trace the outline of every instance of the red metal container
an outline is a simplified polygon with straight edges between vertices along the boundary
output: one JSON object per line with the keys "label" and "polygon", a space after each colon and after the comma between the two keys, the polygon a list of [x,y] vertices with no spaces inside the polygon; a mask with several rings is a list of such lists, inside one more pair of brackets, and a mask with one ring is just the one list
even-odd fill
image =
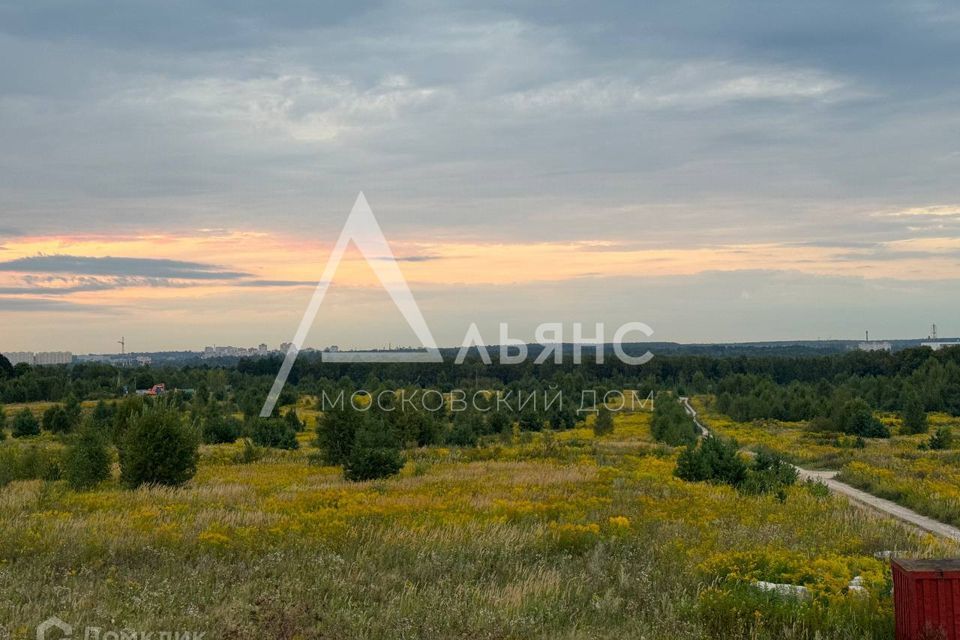
{"label": "red metal container", "polygon": [[960,559],[924,560],[892,559],[896,624],[896,640],[922,640],[940,638],[944,640],[960,640]]}

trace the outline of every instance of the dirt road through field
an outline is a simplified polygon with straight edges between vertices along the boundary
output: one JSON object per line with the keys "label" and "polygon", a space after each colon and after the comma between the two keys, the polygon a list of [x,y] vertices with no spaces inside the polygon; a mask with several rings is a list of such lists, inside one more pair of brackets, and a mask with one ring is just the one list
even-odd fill
{"label": "dirt road through field", "polygon": [[[922,515],[891,501],[876,496],[836,480],[837,471],[816,471],[795,467],[798,471],[800,478],[819,481],[835,493],[843,495],[853,501],[926,531],[960,543],[960,529]],[[703,435],[709,435],[709,430],[701,421],[695,409],[691,406],[687,397],[681,397],[680,401],[688,415],[693,419]]]}

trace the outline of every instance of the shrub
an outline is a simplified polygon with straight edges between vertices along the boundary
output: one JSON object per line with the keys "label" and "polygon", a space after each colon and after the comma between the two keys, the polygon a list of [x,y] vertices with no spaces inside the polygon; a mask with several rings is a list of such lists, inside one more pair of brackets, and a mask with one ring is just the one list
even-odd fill
{"label": "shrub", "polygon": [[69,417],[63,406],[57,405],[53,405],[44,412],[42,420],[42,428],[53,433],[65,433],[71,430],[72,425]]}
{"label": "shrub", "polygon": [[488,415],[488,425],[491,432],[499,434],[502,436],[513,436],[513,418],[504,411],[495,410]]}
{"label": "shrub", "polygon": [[874,417],[871,408],[863,399],[858,398],[843,402],[831,410],[830,419],[835,429],[844,433],[863,437],[880,438],[890,437],[889,429],[882,423]]}
{"label": "shrub", "polygon": [[667,394],[660,394],[656,400],[651,426],[651,432],[654,438],[671,446],[688,445],[695,444],[700,433],[693,420],[673,397]]}
{"label": "shrub", "polygon": [[202,429],[203,441],[208,444],[232,443],[241,435],[242,425],[239,420],[231,416],[224,415],[216,404],[211,404],[205,409],[202,421]]}
{"label": "shrub", "polygon": [[63,408],[67,418],[67,430],[72,431],[80,425],[82,416],[82,407],[80,402],[76,396],[71,393],[65,400]]}
{"label": "shrub", "polygon": [[776,493],[781,501],[786,499],[785,488],[796,483],[799,472],[777,454],[764,450],[759,452],[748,465],[738,454],[738,446],[735,441],[709,436],[702,439],[699,447],[689,446],[679,456],[675,473],[677,477],[689,481],[704,481],[728,484],[745,493],[754,495]]}
{"label": "shrub", "polygon": [[131,418],[124,433],[120,450],[121,477],[126,486],[135,487],[144,484],[179,485],[192,478],[196,471],[199,439],[195,429],[184,425],[179,412],[165,405],[154,405],[146,408],[142,413]]}
{"label": "shrub", "polygon": [[101,398],[90,415],[90,425],[94,428],[106,433],[109,431],[113,420],[114,410],[105,402]]}
{"label": "shrub", "polygon": [[387,477],[398,473],[404,464],[404,459],[395,437],[383,422],[371,418],[362,421],[356,435],[356,440],[344,465],[344,477],[352,481],[360,481]]}
{"label": "shrub", "polygon": [[5,429],[7,420],[6,419],[5,407],[0,402],[0,441],[6,440],[6,433]]}
{"label": "shrub", "polygon": [[928,429],[927,416],[923,403],[919,395],[916,391],[910,390],[905,395],[903,406],[902,419],[903,429],[905,433],[914,434],[926,433]]}
{"label": "shrub", "polygon": [[290,409],[284,416],[284,421],[290,429],[292,429],[295,434],[303,430],[304,430],[305,425],[299,418],[295,409]]}
{"label": "shrub", "polygon": [[43,447],[33,444],[26,446],[14,444],[0,448],[0,487],[16,480],[56,480],[60,478],[63,464],[61,450],[48,447]]}
{"label": "shrub", "polygon": [[64,475],[69,485],[76,490],[88,489],[109,478],[111,461],[104,436],[100,431],[88,423],[81,430],[73,444],[68,448],[65,456]]}
{"label": "shrub", "polygon": [[745,493],[756,495],[770,493],[776,493],[782,496],[785,488],[796,483],[799,475],[797,469],[782,459],[779,455],[766,451],[760,451],[755,458],[739,488]]}
{"label": "shrub", "polygon": [[349,408],[336,408],[325,412],[317,422],[317,432],[316,445],[324,451],[326,461],[332,465],[340,465],[345,463],[351,452],[355,442],[359,428],[364,421],[366,414]]}
{"label": "shrub", "polygon": [[290,450],[294,450],[300,448],[296,436],[298,432],[282,419],[257,417],[252,419],[248,424],[248,433],[254,444],[259,446]]}
{"label": "shrub", "polygon": [[455,423],[448,435],[447,439],[447,443],[453,446],[464,447],[474,447],[478,445],[479,438],[470,422],[461,421]]}
{"label": "shrub", "polygon": [[948,427],[940,427],[930,438],[928,445],[928,448],[932,450],[946,450],[952,448],[953,441],[952,430]]}
{"label": "shrub", "polygon": [[24,408],[15,415],[12,424],[12,433],[14,437],[26,437],[39,435],[40,431],[40,423],[29,409]]}
{"label": "shrub", "polygon": [[594,434],[599,436],[612,433],[614,429],[613,414],[606,406],[601,406],[597,414],[593,427]]}
{"label": "shrub", "polygon": [[543,416],[535,411],[522,411],[518,421],[519,427],[521,431],[539,431],[543,430],[544,420]]}
{"label": "shrub", "polygon": [[239,464],[248,464],[259,460],[265,456],[266,452],[263,448],[257,446],[248,438],[243,438],[243,447],[234,457],[234,461]]}
{"label": "shrub", "polygon": [[678,458],[675,476],[687,481],[704,481],[725,483],[738,487],[746,477],[747,467],[743,460],[739,457],[737,443],[732,440],[725,440],[712,436],[705,436],[698,445],[688,445]]}

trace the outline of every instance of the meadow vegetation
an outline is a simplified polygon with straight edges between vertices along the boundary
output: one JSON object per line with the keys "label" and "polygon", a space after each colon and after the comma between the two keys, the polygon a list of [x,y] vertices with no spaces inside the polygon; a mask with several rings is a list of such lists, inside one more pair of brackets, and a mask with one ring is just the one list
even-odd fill
{"label": "meadow vegetation", "polygon": [[[683,480],[674,476],[680,451],[654,439],[650,412],[612,412],[613,431],[595,432],[593,419],[567,430],[521,431],[515,422],[507,435],[485,424],[475,445],[404,446],[399,473],[386,478],[352,482],[331,459],[330,442],[354,443],[338,452],[340,464],[349,464],[360,438],[377,420],[357,422],[354,437],[322,439],[324,421],[309,398],[282,411],[297,411],[308,428],[297,433],[298,448],[259,447],[250,440],[198,446],[194,476],[172,487],[150,482],[132,490],[116,462],[107,479],[82,492],[55,478],[10,481],[0,492],[0,623],[16,638],[32,637],[35,624],[53,613],[78,625],[199,630],[213,637],[325,638],[460,637],[521,638],[625,637],[648,638],[892,638],[889,569],[879,552],[925,556],[957,553],[955,548],[801,485],[784,485],[785,501],[772,494],[744,492],[726,484]],[[45,433],[28,444],[18,439],[0,443],[0,451],[63,453],[81,445],[75,434],[66,446],[62,435]],[[174,409],[161,407],[128,414],[131,424],[119,429],[128,438],[149,422],[162,429]],[[795,600],[756,590],[758,580],[807,586],[811,597]],[[868,593],[853,593],[847,586],[859,575]],[[426,427],[412,417],[411,435]],[[194,425],[183,406],[181,426]],[[378,450],[379,440],[363,449]]]}

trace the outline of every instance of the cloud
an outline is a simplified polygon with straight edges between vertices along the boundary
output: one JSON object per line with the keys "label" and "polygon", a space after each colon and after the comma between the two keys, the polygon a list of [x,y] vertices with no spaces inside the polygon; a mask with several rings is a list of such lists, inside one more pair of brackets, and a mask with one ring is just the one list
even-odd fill
{"label": "cloud", "polygon": [[0,296],[0,313],[7,312],[55,312],[64,311],[88,313],[107,308],[102,306],[86,305],[77,304],[67,301],[42,298],[28,298]]}
{"label": "cloud", "polygon": [[234,283],[230,286],[248,287],[259,288],[257,287],[268,288],[297,287],[308,286],[316,286],[317,282],[294,280],[278,280],[257,279],[253,280],[245,280]]}
{"label": "cloud", "polygon": [[221,267],[198,262],[164,259],[120,257],[91,257],[64,255],[39,255],[0,262],[0,271],[23,273],[49,273],[147,278],[175,279],[182,280],[229,280],[242,278],[250,275],[242,272],[225,270]]}
{"label": "cloud", "polygon": [[891,217],[906,218],[918,217],[939,218],[956,218],[960,217],[960,205],[933,205],[929,206],[913,207],[887,214],[885,214]]}
{"label": "cloud", "polygon": [[818,70],[769,67],[752,67],[706,60],[678,65],[668,62],[650,70],[648,75],[639,78],[617,77],[602,77],[563,81],[505,96],[505,103],[523,111],[555,112],[568,108],[607,111],[621,109],[706,109],[731,102],[764,100],[785,101],[818,101],[831,102],[858,97],[858,93],[850,89],[847,82]]}

